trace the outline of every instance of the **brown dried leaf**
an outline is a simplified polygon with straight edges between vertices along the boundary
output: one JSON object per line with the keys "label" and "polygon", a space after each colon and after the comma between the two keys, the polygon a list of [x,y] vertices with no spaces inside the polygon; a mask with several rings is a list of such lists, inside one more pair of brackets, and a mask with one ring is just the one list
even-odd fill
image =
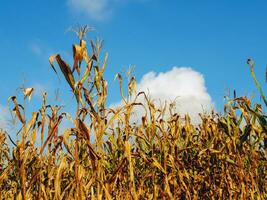
{"label": "brown dried leaf", "polygon": [[83,48],[79,45],[73,45],[73,56],[74,62],[73,71],[76,70],[79,75],[80,73],[80,67],[79,69],[78,63],[82,61],[83,59]]}
{"label": "brown dried leaf", "polygon": [[21,123],[24,124],[25,122],[25,120],[21,113],[18,105],[17,104],[13,110],[16,114]]}
{"label": "brown dried leaf", "polygon": [[89,141],[90,141],[90,133],[88,129],[84,123],[79,119],[78,120],[78,128],[83,135],[86,140]]}
{"label": "brown dried leaf", "polygon": [[59,66],[65,78],[69,84],[70,86],[73,90],[74,92],[75,88],[74,87],[75,83],[73,75],[69,66],[65,61],[61,59],[60,55],[56,55],[56,59]]}
{"label": "brown dried leaf", "polygon": [[55,59],[58,54],[54,55],[53,55],[49,57],[49,62],[52,68],[57,75],[57,72],[53,64]]}

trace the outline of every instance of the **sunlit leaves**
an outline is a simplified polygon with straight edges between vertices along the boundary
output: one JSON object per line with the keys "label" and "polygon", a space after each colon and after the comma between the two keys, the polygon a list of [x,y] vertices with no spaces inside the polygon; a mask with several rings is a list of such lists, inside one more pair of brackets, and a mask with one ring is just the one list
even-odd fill
{"label": "sunlit leaves", "polygon": [[[136,94],[136,81],[132,73],[132,67],[128,71],[125,78],[119,73],[116,77],[119,83],[124,104],[117,108],[110,108],[105,105],[108,95],[108,89],[104,74],[107,64],[108,54],[106,54],[102,63],[100,54],[102,46],[102,41],[91,42],[89,53],[86,47],[85,33],[91,29],[86,26],[76,30],[81,43],[73,45],[73,52],[74,66],[72,70],[66,62],[57,54],[50,57],[49,61],[53,69],[57,73],[53,62],[57,62],[61,72],[76,98],[76,114],[71,115],[62,111],[62,106],[47,105],[47,94],[44,92],[41,108],[30,115],[25,114],[27,109],[26,102],[32,96],[33,88],[27,88],[23,90],[22,98],[14,96],[9,98],[14,115],[20,121],[18,135],[11,149],[6,140],[10,136],[0,129],[0,199],[135,199],[267,199],[267,161],[266,156],[267,142],[267,120],[263,108],[246,97],[235,97],[225,105],[224,115],[213,112],[209,114],[201,114],[202,122],[198,125],[192,125],[189,115],[183,116],[173,111],[174,103],[168,111],[165,106],[157,107],[149,97],[143,92]],[[139,123],[132,123],[131,118],[132,112],[135,106],[141,106],[145,111]],[[145,99],[144,105],[135,101],[140,95]],[[248,61],[252,70],[255,64]],[[123,86],[124,80],[127,87]],[[65,124],[66,119],[70,124]]]}

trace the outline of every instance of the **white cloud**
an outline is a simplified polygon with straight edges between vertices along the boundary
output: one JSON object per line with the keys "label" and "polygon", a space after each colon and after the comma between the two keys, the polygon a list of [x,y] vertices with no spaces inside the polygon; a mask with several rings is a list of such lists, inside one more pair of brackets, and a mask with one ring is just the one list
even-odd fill
{"label": "white cloud", "polygon": [[[189,114],[191,118],[193,123],[198,123],[200,119],[198,113],[209,112],[215,107],[210,96],[207,91],[205,84],[205,81],[202,74],[190,68],[184,67],[173,67],[170,71],[164,72],[157,74],[154,72],[150,72],[144,75],[141,80],[137,85],[137,91],[139,92],[144,91],[153,100],[155,105],[159,107],[162,103],[167,102],[167,105],[175,101],[176,104],[175,109],[176,112],[182,115]],[[135,107],[133,121],[139,121],[141,116],[146,112],[140,107]],[[116,107],[123,104],[121,102],[112,105],[112,107]],[[140,97],[137,102],[145,102],[143,97]]]}
{"label": "white cloud", "polygon": [[31,43],[30,45],[30,49],[35,55],[39,56],[43,54],[43,52],[39,44],[35,43]]}
{"label": "white cloud", "polygon": [[[33,38],[32,41],[29,42],[28,46],[28,50],[33,54],[39,58],[40,58],[46,62],[47,64],[48,57],[52,55],[53,54],[58,51],[48,46],[47,45],[45,42],[37,38]],[[60,54],[65,53],[64,51],[62,52],[61,50]]]}
{"label": "white cloud", "polygon": [[70,9],[75,12],[84,14],[95,20],[101,20],[106,19],[111,16],[116,8],[117,7],[124,4],[132,3],[136,2],[137,3],[144,3],[149,1],[151,0],[67,0],[67,3]]}
{"label": "white cloud", "polygon": [[0,128],[5,129],[7,129],[8,120],[10,116],[10,113],[8,107],[4,106],[0,104]]}
{"label": "white cloud", "polygon": [[110,0],[68,0],[68,4],[71,9],[77,12],[85,14],[92,18],[96,20],[101,20],[107,17],[112,13],[112,9],[110,7]]}

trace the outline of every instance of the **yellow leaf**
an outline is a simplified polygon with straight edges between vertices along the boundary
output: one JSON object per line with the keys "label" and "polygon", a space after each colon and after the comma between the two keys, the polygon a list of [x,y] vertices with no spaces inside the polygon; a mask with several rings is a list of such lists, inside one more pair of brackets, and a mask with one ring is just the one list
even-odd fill
{"label": "yellow leaf", "polygon": [[23,92],[24,94],[24,98],[25,100],[28,96],[29,102],[31,99],[31,97],[34,90],[34,88],[25,88]]}
{"label": "yellow leaf", "polygon": [[27,134],[36,121],[38,114],[39,113],[33,112],[32,114],[32,118],[30,122],[29,122],[26,130],[26,134]]}
{"label": "yellow leaf", "polygon": [[60,199],[61,189],[61,176],[63,171],[66,167],[67,164],[66,161],[67,160],[66,157],[63,157],[60,164],[59,168],[58,168],[56,177],[55,182],[55,192],[57,199]]}

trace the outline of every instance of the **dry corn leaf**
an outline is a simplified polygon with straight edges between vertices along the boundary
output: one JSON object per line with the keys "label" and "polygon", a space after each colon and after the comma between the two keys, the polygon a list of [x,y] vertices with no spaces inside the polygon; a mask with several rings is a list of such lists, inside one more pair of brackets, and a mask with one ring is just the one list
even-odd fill
{"label": "dry corn leaf", "polygon": [[49,57],[49,62],[52,68],[57,75],[57,72],[55,68],[53,63],[54,63],[55,58],[56,59],[57,54],[55,55],[53,55]]}
{"label": "dry corn leaf", "polygon": [[29,130],[33,127],[36,122],[38,117],[38,113],[34,112],[32,114],[32,119],[30,120],[26,129],[26,134],[28,134]]}
{"label": "dry corn leaf", "polygon": [[61,195],[61,182],[63,170],[65,170],[66,166],[67,166],[67,162],[65,161],[67,161],[66,157],[63,157],[61,160],[60,164],[58,168],[55,180],[55,190],[56,198],[59,199],[60,199]]}
{"label": "dry corn leaf", "polygon": [[24,95],[24,99],[26,99],[28,97],[29,102],[31,99],[32,93],[33,95],[34,88],[25,88],[23,91]]}

